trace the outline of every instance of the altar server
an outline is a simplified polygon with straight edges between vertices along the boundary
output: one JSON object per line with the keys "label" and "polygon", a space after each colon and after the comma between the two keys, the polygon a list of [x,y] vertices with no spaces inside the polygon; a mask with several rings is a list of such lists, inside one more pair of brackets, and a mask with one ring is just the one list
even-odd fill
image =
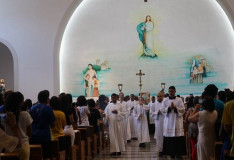
{"label": "altar server", "polygon": [[170,157],[172,158],[181,158],[182,155],[186,155],[186,146],[184,133],[183,122],[183,116],[185,112],[185,108],[182,99],[175,96],[176,90],[174,86],[170,86],[169,89],[169,97],[165,99],[163,105],[164,103],[163,108],[161,111],[165,116],[164,123],[164,129],[163,133],[164,137],[163,152],[163,154],[172,156]]}
{"label": "altar server", "polygon": [[155,126],[156,130],[155,131],[156,147],[156,151],[157,155],[161,156],[163,155],[162,150],[163,152],[163,128],[164,120],[164,116],[161,112],[161,111],[163,108],[163,102],[164,94],[163,92],[159,92],[157,95],[157,100],[151,108],[150,113],[150,117],[152,117],[153,118],[155,122]]}
{"label": "altar server", "polygon": [[139,143],[139,147],[145,147],[145,143],[148,142],[150,142],[149,130],[148,127],[147,117],[146,113],[150,110],[149,109],[148,105],[144,105],[144,100],[141,96],[139,99],[139,103],[136,107],[135,105],[134,112],[134,114],[136,118],[137,122],[137,134]]}
{"label": "altar server", "polygon": [[127,103],[127,107],[129,114],[130,127],[131,133],[131,137],[133,140],[137,140],[137,125],[135,117],[133,114],[133,111],[134,107],[138,105],[138,101],[135,100],[135,95],[133,94],[132,93],[130,99]]}
{"label": "altar server", "polygon": [[124,140],[122,134],[122,129],[121,122],[123,118],[122,114],[123,110],[121,103],[117,103],[117,96],[114,92],[111,97],[112,102],[108,104],[106,108],[105,107],[104,115],[109,127],[110,146],[110,156],[122,155],[121,154],[121,152],[126,150],[125,149]]}
{"label": "altar server", "polygon": [[[156,129],[155,126],[154,118],[150,116],[149,119],[149,124],[150,122],[149,127],[150,134],[151,133],[154,131],[156,134],[155,129]],[[151,102],[148,104],[150,112],[151,112],[152,108],[153,106],[154,108],[155,102],[155,96],[152,96],[151,98]],[[155,135],[154,133],[154,137],[155,139]]]}
{"label": "altar server", "polygon": [[122,132],[124,140],[125,146],[127,143],[127,141],[131,140],[131,133],[130,126],[129,117],[129,113],[127,109],[127,102],[124,101],[124,93],[120,93],[119,96],[119,103],[121,103],[123,110],[122,128]]}

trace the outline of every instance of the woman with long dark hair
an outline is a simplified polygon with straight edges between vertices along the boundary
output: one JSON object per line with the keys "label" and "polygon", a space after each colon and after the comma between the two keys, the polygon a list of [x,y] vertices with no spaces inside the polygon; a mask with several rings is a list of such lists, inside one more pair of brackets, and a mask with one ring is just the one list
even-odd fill
{"label": "woman with long dark hair", "polygon": [[[188,121],[196,123],[197,121],[199,134],[198,133],[197,152],[198,160],[214,160],[215,158],[215,142],[216,138],[215,129],[215,123],[217,119],[218,115],[216,109],[215,111],[215,106],[213,98],[209,96],[205,96],[203,100],[202,105],[196,105],[194,112],[189,116]],[[202,108],[202,111],[200,111],[200,108]]]}
{"label": "woman with long dark hair", "polygon": [[77,107],[80,113],[81,122],[80,126],[89,126],[89,122],[90,112],[88,107],[87,106],[87,102],[85,97],[83,96],[79,96],[77,99],[77,106],[79,107]]}
{"label": "woman with long dark hair", "polygon": [[54,126],[52,127],[51,128],[52,139],[57,139],[59,137],[64,136],[63,129],[64,131],[64,127],[66,124],[66,120],[64,112],[61,109],[61,104],[59,98],[55,96],[53,96],[50,100],[50,105],[52,108],[56,119],[55,122]]}
{"label": "woman with long dark hair", "polygon": [[[16,119],[16,123],[20,129],[20,139],[22,146],[19,150],[16,150],[19,152],[20,160],[29,160],[30,151],[29,140],[30,136],[31,138],[32,129],[31,125],[33,120],[32,119],[30,115],[27,111],[21,111],[21,107],[23,106],[24,102],[24,96],[19,92],[12,92],[7,98],[5,104],[5,108],[6,112],[11,112],[15,115]],[[6,128],[6,133],[13,136],[14,135],[11,128],[6,124],[5,130]]]}
{"label": "woman with long dark hair", "polygon": [[72,136],[71,137],[71,142],[73,146],[75,138],[75,133],[73,128],[74,124],[75,126],[74,121],[72,107],[72,103],[71,105],[70,100],[68,96],[64,93],[63,93],[59,95],[59,97],[61,104],[62,111],[63,111],[66,117],[66,123],[67,123],[65,127],[64,126],[64,131],[62,132],[66,135]]}

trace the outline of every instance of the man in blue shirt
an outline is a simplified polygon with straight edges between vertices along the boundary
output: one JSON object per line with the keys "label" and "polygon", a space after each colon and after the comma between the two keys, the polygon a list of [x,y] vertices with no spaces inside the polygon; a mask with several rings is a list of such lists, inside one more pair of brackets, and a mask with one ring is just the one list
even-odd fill
{"label": "man in blue shirt", "polygon": [[51,140],[50,126],[52,126],[54,125],[55,117],[53,112],[50,106],[48,106],[49,102],[49,91],[45,90],[38,93],[38,101],[39,103],[31,107],[30,112],[30,114],[33,119],[32,127],[32,131],[31,144],[42,144],[43,152],[43,153],[45,157],[49,156],[50,155],[45,155],[45,147]]}

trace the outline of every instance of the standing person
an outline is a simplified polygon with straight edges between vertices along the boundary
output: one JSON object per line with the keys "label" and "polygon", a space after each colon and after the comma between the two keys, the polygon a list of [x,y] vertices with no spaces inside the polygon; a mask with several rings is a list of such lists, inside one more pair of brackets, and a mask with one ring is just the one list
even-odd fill
{"label": "standing person", "polygon": [[122,115],[123,109],[121,104],[119,103],[117,103],[117,96],[114,92],[111,97],[112,102],[109,104],[107,106],[104,112],[104,115],[109,126],[110,147],[110,156],[121,155],[121,151],[125,151],[125,147],[123,138],[122,133],[122,129],[121,122],[123,117]]}
{"label": "standing person", "polygon": [[183,122],[183,116],[185,112],[185,108],[181,98],[175,96],[176,90],[175,86],[170,86],[169,89],[169,97],[164,100],[164,105],[162,111],[162,112],[165,116],[164,123],[164,129],[163,133],[164,137],[163,150],[163,154],[172,156],[171,157],[171,158],[175,158],[176,157],[181,159],[182,155],[186,155],[186,146],[184,133]]}
{"label": "standing person", "polygon": [[87,104],[86,98],[83,96],[79,96],[77,99],[77,106],[79,107],[77,107],[80,113],[81,119],[81,124],[78,125],[80,126],[89,126],[89,122],[90,112],[88,107]]}
{"label": "standing person", "polygon": [[101,118],[100,111],[99,113],[98,109],[95,108],[95,101],[93,99],[89,99],[88,101],[87,99],[87,103],[89,108],[90,114],[89,121],[90,125],[93,125],[94,127],[94,132],[95,134],[99,134],[99,129],[98,120],[102,119]]}
{"label": "standing person", "polygon": [[46,149],[46,145],[51,141],[51,137],[50,126],[54,127],[55,117],[51,107],[49,105],[48,107],[49,101],[49,91],[47,90],[42,90],[44,91],[40,91],[38,95],[38,99],[39,103],[31,107],[30,112],[30,114],[33,120],[32,127],[32,131],[31,144],[42,144],[43,153],[43,157],[49,158],[51,155],[48,155],[45,149]]}
{"label": "standing person", "polygon": [[[153,134],[150,132],[154,132],[155,133],[155,128],[156,130],[155,125],[154,118],[150,116],[149,119],[149,124],[150,122],[149,126],[150,134]],[[152,96],[151,98],[151,102],[148,104],[150,112],[151,114],[151,111],[155,104],[155,96]],[[154,136],[155,139],[155,134]]]}
{"label": "standing person", "polygon": [[190,141],[189,145],[191,145],[191,152],[192,150],[191,156],[192,160],[197,160],[197,149],[196,144],[197,144],[198,128],[197,123],[191,122],[188,121],[189,116],[192,114],[195,109],[195,106],[199,103],[199,99],[202,99],[198,96],[193,97],[189,97],[189,102],[192,100],[193,100],[193,103],[189,103],[188,104],[188,110],[185,117],[185,123],[188,127],[188,133],[189,143]]}
{"label": "standing person", "polygon": [[163,107],[164,92],[163,94],[163,92],[159,92],[157,95],[157,101],[155,103],[152,107],[150,111],[150,115],[153,119],[154,117],[155,122],[155,126],[156,130],[155,131],[156,147],[156,153],[160,155],[158,156],[162,156],[163,154],[163,128],[164,120],[164,116],[161,111]]}
{"label": "standing person", "polygon": [[137,140],[137,126],[135,117],[133,113],[133,110],[135,106],[137,106],[138,103],[135,99],[135,95],[133,94],[132,93],[130,99],[127,103],[127,108],[130,115],[129,118],[130,123],[131,137],[133,140]]}
{"label": "standing person", "polygon": [[222,121],[222,125],[224,125],[224,129],[227,134],[231,137],[231,146],[230,153],[228,153],[229,159],[232,160],[234,159],[234,92],[230,93],[227,97],[227,101],[228,101],[225,105],[223,113]]}
{"label": "standing person", "polygon": [[[218,116],[216,110],[215,112],[215,107],[213,99],[213,97],[207,96],[205,96],[203,103],[202,101],[202,106],[200,105],[196,105],[194,112],[189,116],[188,120],[191,122],[198,123],[198,130],[199,130],[197,146],[197,154],[198,160],[215,160],[215,141],[216,137],[215,132],[215,123],[217,119]],[[200,111],[201,106],[203,109],[203,111]]]}
{"label": "standing person", "polygon": [[134,107],[134,113],[133,113],[135,116],[137,120],[137,132],[139,144],[139,147],[145,147],[145,143],[148,142],[150,142],[150,139],[148,125],[146,112],[150,109],[149,108],[147,105],[144,105],[144,100],[141,96],[139,99],[139,103],[138,105]]}
{"label": "standing person", "polygon": [[75,133],[73,128],[74,124],[73,112],[72,103],[73,102],[69,101],[69,97],[65,93],[61,93],[59,96],[59,99],[61,103],[61,108],[64,114],[65,114],[66,120],[66,124],[63,131],[64,135],[67,135],[71,137],[71,143],[73,146],[75,138]]}
{"label": "standing person", "polygon": [[124,100],[124,93],[120,93],[119,96],[119,101],[121,104],[123,108],[124,116],[122,122],[122,129],[124,130],[122,130],[125,146],[131,139],[131,132],[130,128],[129,115],[127,108],[127,104]]}
{"label": "standing person", "polygon": [[107,97],[104,95],[100,95],[98,101],[100,105],[100,110],[103,112],[108,104],[106,101]]}
{"label": "standing person", "polygon": [[6,113],[6,124],[11,130],[13,134],[13,136],[8,135],[4,130],[0,129],[0,150],[1,152],[3,148],[8,152],[13,152],[16,148],[20,148],[21,147],[20,136],[20,129],[16,122],[16,117],[13,112],[10,112]]}
{"label": "standing person", "polygon": [[221,122],[224,108],[224,102],[223,102],[220,100],[216,99],[217,93],[218,95],[218,90],[217,86],[214,85],[214,84],[211,84],[207,85],[207,86],[204,91],[204,95],[207,96],[209,96],[213,98],[215,106],[215,110],[217,111],[218,115],[218,117],[215,125],[216,139],[218,142],[219,140],[219,131],[221,126]]}
{"label": "standing person", "polygon": [[64,113],[61,108],[61,104],[59,98],[55,96],[53,96],[50,101],[50,105],[52,108],[56,119],[55,121],[55,125],[52,127],[51,128],[52,139],[56,139],[61,136],[64,136],[63,129],[66,124],[66,118]]}
{"label": "standing person", "polygon": [[[31,137],[32,129],[31,125],[33,120],[32,119],[30,115],[27,111],[21,111],[21,107],[23,106],[24,102],[24,96],[19,92],[12,92],[14,93],[10,94],[6,100],[5,104],[5,108],[7,112],[11,112],[15,115],[16,119],[16,123],[19,127],[19,136],[21,143],[22,147],[18,149],[20,150],[16,150],[19,154],[19,159],[22,160],[29,160],[30,153],[29,138]],[[11,127],[7,125],[6,125],[5,129],[6,133],[12,136],[14,136],[14,134]]]}

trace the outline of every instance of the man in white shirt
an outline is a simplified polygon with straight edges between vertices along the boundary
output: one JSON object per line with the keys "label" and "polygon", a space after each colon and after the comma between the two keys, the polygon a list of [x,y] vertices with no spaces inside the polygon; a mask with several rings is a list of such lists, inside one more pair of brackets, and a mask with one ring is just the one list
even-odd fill
{"label": "man in white shirt", "polygon": [[162,150],[163,152],[163,128],[164,120],[164,116],[161,112],[161,111],[163,107],[163,102],[164,94],[163,92],[159,92],[157,95],[157,100],[152,107],[150,111],[150,117],[152,117],[153,118],[155,122],[155,126],[156,130],[155,131],[156,147],[156,151],[157,155],[161,156],[163,155]]}
{"label": "man in white shirt", "polygon": [[123,118],[123,113],[124,111],[122,106],[121,103],[117,103],[117,96],[114,92],[111,97],[112,102],[108,104],[106,108],[105,107],[104,115],[107,122],[109,126],[110,147],[110,156],[122,155],[120,154],[122,153],[120,152],[125,151],[124,138],[123,140],[122,127],[121,122]]}
{"label": "man in white shirt", "polygon": [[122,132],[124,140],[125,146],[127,143],[127,141],[131,140],[131,133],[130,126],[129,117],[129,113],[127,109],[127,102],[124,101],[124,93],[120,93],[119,96],[119,104],[120,102],[123,108],[123,112],[122,127]]}
{"label": "man in white shirt", "polygon": [[165,99],[163,105],[164,103],[163,108],[161,111],[165,116],[164,123],[164,129],[163,133],[164,137],[163,150],[163,154],[172,156],[170,157],[172,158],[180,158],[183,156],[181,155],[186,155],[186,146],[184,133],[183,122],[183,116],[185,112],[185,108],[182,99],[175,96],[176,90],[174,86],[170,86],[169,89],[169,97]]}
{"label": "man in white shirt", "polygon": [[139,147],[145,147],[145,143],[148,142],[150,142],[149,130],[148,127],[147,117],[146,113],[150,110],[149,109],[148,105],[144,105],[144,100],[141,96],[139,99],[139,103],[138,105],[134,107],[134,114],[137,121],[137,130],[139,145]]}
{"label": "man in white shirt", "polygon": [[[156,133],[155,132],[155,128],[156,130],[155,125],[154,118],[150,116],[149,119],[149,124],[150,122],[149,126],[149,130],[150,134]],[[151,111],[155,104],[155,96],[152,96],[151,99],[151,101],[148,105],[150,111]],[[154,137],[155,139],[155,134]]]}
{"label": "man in white shirt", "polygon": [[133,140],[137,140],[137,122],[133,113],[133,111],[134,107],[138,105],[138,103],[135,99],[135,95],[133,94],[132,93],[130,99],[127,103],[127,108],[130,115],[129,116],[130,125],[131,133],[131,137]]}

